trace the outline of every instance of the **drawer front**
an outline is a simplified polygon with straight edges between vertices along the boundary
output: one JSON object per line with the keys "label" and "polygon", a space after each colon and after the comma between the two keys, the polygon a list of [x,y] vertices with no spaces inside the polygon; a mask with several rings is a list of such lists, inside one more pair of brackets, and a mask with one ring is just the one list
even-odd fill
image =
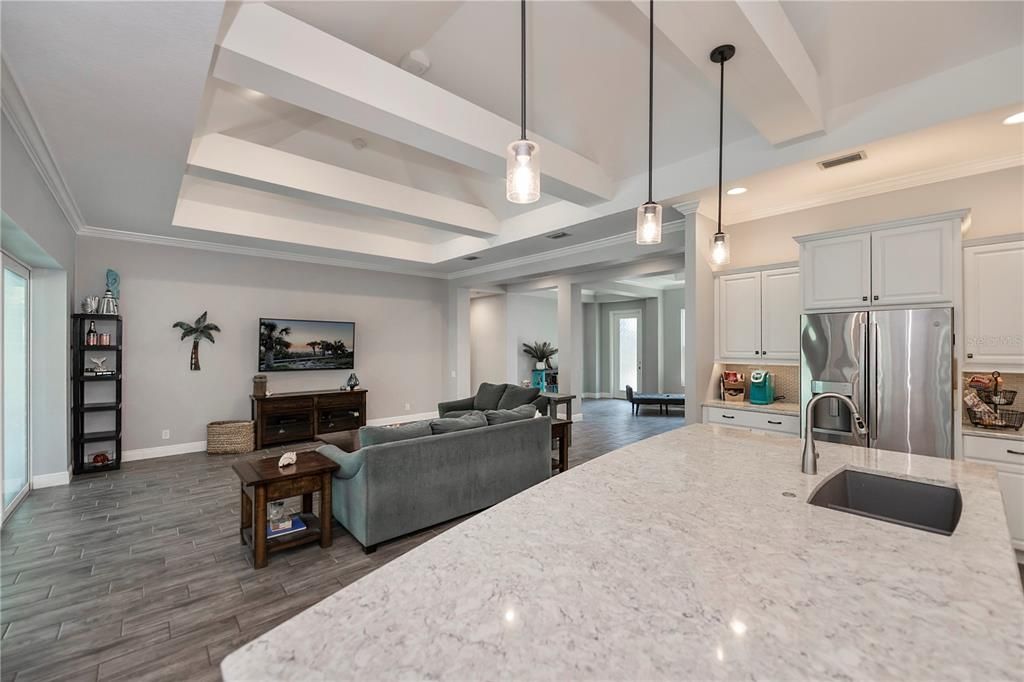
{"label": "drawer front", "polygon": [[262,401],[262,409],[265,414],[272,414],[284,412],[292,412],[307,409],[312,409],[313,405],[313,397],[307,397],[305,398],[292,398],[266,399]]}
{"label": "drawer front", "polygon": [[268,417],[265,422],[263,432],[263,443],[271,443],[281,441],[286,441],[304,438],[312,438],[313,430],[309,412],[300,412],[302,413],[281,414]]}
{"label": "drawer front", "polygon": [[1006,439],[964,435],[964,453],[965,459],[982,461],[995,465],[998,469],[1018,472],[1024,475],[1024,441],[1016,441]]}
{"label": "drawer front", "polygon": [[799,418],[791,415],[779,415],[741,410],[717,408],[708,408],[709,422],[733,426],[786,433],[794,435],[799,434]]}
{"label": "drawer front", "polygon": [[354,393],[348,394],[343,393],[334,395],[319,396],[317,399],[318,408],[341,407],[358,408],[362,406],[365,394],[363,393]]}
{"label": "drawer front", "polygon": [[321,491],[322,478],[318,475],[315,475],[272,482],[267,485],[267,498],[268,502]]}

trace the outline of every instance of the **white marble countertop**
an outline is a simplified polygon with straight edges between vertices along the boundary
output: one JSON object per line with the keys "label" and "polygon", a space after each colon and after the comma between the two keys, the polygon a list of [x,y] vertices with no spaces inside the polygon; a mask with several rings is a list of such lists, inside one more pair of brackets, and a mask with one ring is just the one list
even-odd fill
{"label": "white marble countertop", "polygon": [[[800,474],[800,441],[794,437],[696,424],[647,439],[583,464],[469,519],[347,587],[233,653],[221,663],[225,680],[408,679],[871,679],[1020,679],[1024,654],[1024,600],[994,470],[984,465],[821,443],[818,476]],[[815,487],[844,465],[958,484],[963,497],[963,515],[953,536],[938,535],[805,504]]]}
{"label": "white marble countertop", "polygon": [[753,404],[747,401],[739,402],[735,402],[713,399],[703,401],[703,406],[730,409],[776,414],[785,414],[799,417],[800,411],[799,403],[791,402],[778,402],[768,405],[759,405]]}
{"label": "white marble countertop", "polygon": [[976,427],[971,424],[965,424],[962,426],[964,435],[1002,439],[1014,441],[1024,442],[1024,431],[1018,431],[1010,429],[988,429]]}

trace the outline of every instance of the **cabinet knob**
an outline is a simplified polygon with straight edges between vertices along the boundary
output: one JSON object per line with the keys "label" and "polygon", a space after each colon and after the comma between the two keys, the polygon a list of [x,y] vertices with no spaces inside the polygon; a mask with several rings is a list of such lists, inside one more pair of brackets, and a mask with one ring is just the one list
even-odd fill
{"label": "cabinet knob", "polygon": [[864,295],[866,296],[862,296],[862,301],[868,301],[868,296]]}
{"label": "cabinet knob", "polygon": [[878,295],[874,295],[872,299],[876,301],[879,300],[879,296]]}
{"label": "cabinet knob", "polygon": [[754,353],[755,355],[759,355],[759,351],[756,351],[755,349]]}
{"label": "cabinet knob", "polygon": [[974,356],[974,354],[972,353],[967,353],[966,357],[969,359],[973,358]]}
{"label": "cabinet knob", "polygon": [[766,356],[767,354],[767,352],[766,351],[762,351],[761,354],[762,356]]}

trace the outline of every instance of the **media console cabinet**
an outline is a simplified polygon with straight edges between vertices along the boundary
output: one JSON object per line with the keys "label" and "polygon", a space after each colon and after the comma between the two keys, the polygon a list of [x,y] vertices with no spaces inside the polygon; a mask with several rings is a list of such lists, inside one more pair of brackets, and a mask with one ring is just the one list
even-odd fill
{"label": "media console cabinet", "polygon": [[272,394],[264,397],[251,396],[252,418],[255,423],[255,446],[257,450],[273,445],[313,440],[321,434],[356,429],[366,424],[366,389],[309,391]]}

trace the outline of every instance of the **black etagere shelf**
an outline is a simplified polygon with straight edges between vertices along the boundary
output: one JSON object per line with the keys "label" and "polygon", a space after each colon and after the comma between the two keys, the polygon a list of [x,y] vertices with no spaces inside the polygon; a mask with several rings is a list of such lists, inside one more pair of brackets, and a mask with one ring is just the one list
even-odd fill
{"label": "black etagere shelf", "polygon": [[[81,313],[72,315],[72,391],[73,471],[75,475],[120,469],[122,457],[121,429],[122,425],[123,320],[119,315]],[[99,352],[114,355],[113,374],[94,375],[86,371],[90,366],[90,357]],[[113,322],[112,343],[102,345],[85,343],[91,321],[99,324],[102,332],[106,333]],[[94,382],[101,382],[102,390],[106,394],[102,400],[86,401],[86,386]],[[107,414],[113,417],[113,428],[109,427],[110,417],[103,419],[109,426],[87,430],[87,414],[97,418]],[[93,463],[94,446],[98,444],[108,444],[112,447],[106,451],[109,461],[102,463]],[[113,395],[107,384],[113,384]]]}

